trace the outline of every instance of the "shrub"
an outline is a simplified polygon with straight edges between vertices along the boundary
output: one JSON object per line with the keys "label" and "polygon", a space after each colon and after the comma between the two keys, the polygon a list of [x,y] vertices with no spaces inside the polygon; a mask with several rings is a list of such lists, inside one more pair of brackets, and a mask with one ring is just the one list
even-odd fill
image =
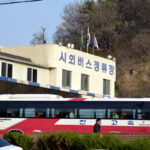
{"label": "shrub", "polygon": [[48,145],[48,136],[49,138],[48,134],[41,134],[39,138],[38,139],[37,144],[36,142],[37,147],[36,145],[37,148],[35,149],[40,150],[49,150]]}
{"label": "shrub", "polygon": [[100,139],[100,134],[96,134],[92,133],[91,134],[87,134],[83,137],[84,141],[85,146],[86,144],[86,149],[102,149],[117,150],[123,150],[123,144],[124,144],[122,140],[119,138],[115,136],[111,135],[103,135],[102,139],[101,137]]}
{"label": "shrub", "polygon": [[91,134],[86,134],[83,136],[83,140],[84,144],[86,147],[86,149],[98,149],[102,148],[101,139],[99,134],[89,133]]}
{"label": "shrub", "polygon": [[118,137],[117,137],[113,135],[103,135],[103,138],[101,138],[101,144],[103,149],[116,150],[123,150],[124,146],[124,144],[123,140]]}
{"label": "shrub", "polygon": [[76,133],[64,132],[60,132],[62,133],[43,134],[39,137],[37,144],[37,149],[35,150],[80,150],[95,149],[99,149],[118,150],[150,150],[150,138],[142,139],[137,139],[123,142],[123,140],[113,135],[103,135],[103,137],[101,139],[99,134],[96,134],[92,133],[83,135]]}
{"label": "shrub", "polygon": [[82,141],[83,141],[81,135],[80,135],[76,133],[66,132],[62,132],[60,133],[43,134],[39,137],[37,144],[37,149],[42,150],[84,150],[85,148],[85,147]]}
{"label": "shrub", "polygon": [[126,142],[124,146],[124,150],[150,150],[150,138],[146,138],[142,139],[137,139],[129,141]]}
{"label": "shrub", "polygon": [[23,150],[30,150],[32,148],[33,144],[33,138],[24,134],[12,132],[13,133],[4,133],[6,134],[2,137],[12,144],[15,145],[19,146],[23,148]]}

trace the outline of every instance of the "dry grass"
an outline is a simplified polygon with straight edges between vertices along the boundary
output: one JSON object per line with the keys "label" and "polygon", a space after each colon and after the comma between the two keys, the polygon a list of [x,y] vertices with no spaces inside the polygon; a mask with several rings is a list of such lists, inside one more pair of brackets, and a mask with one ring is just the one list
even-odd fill
{"label": "dry grass", "polygon": [[135,65],[134,68],[133,74],[130,74],[129,71],[124,73],[121,75],[119,77],[117,81],[118,87],[118,96],[125,97],[146,97],[150,96],[150,91],[149,93],[150,85],[150,62],[148,63],[144,63]]}
{"label": "dry grass", "polygon": [[[150,30],[141,30],[134,38],[131,42],[131,43],[126,46],[125,47],[125,48],[120,50],[120,52],[117,52],[117,91],[117,95],[115,96],[124,97],[150,97],[150,90],[149,92],[150,86],[150,40]],[[133,74],[130,74],[130,69],[132,68],[133,70]]]}

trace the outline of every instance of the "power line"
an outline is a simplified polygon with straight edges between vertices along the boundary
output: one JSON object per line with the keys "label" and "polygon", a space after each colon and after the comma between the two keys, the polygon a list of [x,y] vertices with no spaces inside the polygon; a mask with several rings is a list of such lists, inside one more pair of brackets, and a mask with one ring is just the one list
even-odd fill
{"label": "power line", "polygon": [[23,3],[32,2],[43,1],[41,0],[19,0],[13,1],[15,0],[11,1],[7,0],[9,1],[0,1],[0,5],[14,4],[19,3]]}

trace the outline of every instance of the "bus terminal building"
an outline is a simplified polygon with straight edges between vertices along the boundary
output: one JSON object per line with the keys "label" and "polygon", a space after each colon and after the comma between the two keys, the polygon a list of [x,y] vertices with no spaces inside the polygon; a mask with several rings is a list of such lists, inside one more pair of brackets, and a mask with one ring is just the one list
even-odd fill
{"label": "bus terminal building", "polygon": [[34,93],[57,94],[66,97],[115,97],[116,66],[116,61],[111,59],[107,59],[67,47],[55,44],[43,44],[41,45],[13,47],[0,47],[0,94],[30,94]]}

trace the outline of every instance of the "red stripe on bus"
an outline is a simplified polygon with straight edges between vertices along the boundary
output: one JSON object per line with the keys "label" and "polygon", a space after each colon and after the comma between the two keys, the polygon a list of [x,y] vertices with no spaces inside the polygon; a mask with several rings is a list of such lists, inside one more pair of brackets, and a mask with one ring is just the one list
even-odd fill
{"label": "red stripe on bus", "polygon": [[102,126],[101,128],[101,132],[104,133],[144,133],[142,134],[146,133],[150,133],[150,127],[135,126]]}
{"label": "red stripe on bus", "polygon": [[77,98],[73,99],[68,100],[70,101],[85,101],[87,99],[85,98]]}

